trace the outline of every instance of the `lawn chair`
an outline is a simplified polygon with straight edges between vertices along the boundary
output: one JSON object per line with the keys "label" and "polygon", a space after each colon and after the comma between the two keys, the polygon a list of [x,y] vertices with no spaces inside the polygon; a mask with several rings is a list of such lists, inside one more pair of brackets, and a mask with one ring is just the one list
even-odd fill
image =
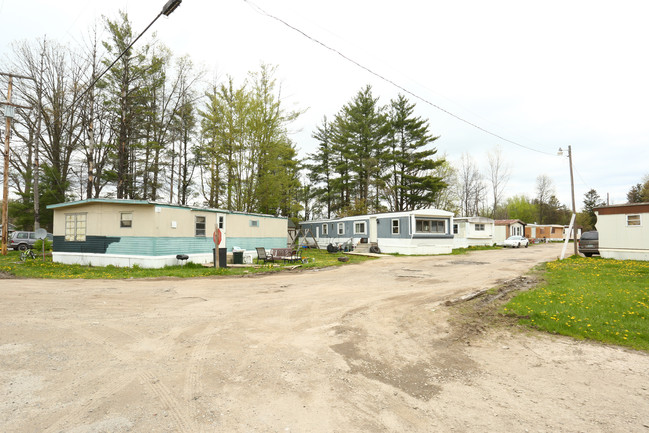
{"label": "lawn chair", "polygon": [[290,255],[283,257],[284,262],[292,263],[301,262],[303,261],[302,255],[302,251],[300,250],[292,250],[290,254]]}
{"label": "lawn chair", "polygon": [[274,259],[273,255],[266,252],[265,248],[261,247],[256,247],[257,257],[257,264],[259,264],[259,261],[262,260],[264,264],[268,262],[274,262],[275,259]]}

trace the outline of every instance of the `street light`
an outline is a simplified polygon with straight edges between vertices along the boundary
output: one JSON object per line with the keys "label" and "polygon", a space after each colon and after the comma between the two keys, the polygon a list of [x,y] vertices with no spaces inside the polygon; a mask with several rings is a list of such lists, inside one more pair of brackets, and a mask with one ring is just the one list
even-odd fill
{"label": "street light", "polygon": [[[575,203],[574,182],[572,160],[572,156],[571,147],[569,144],[568,149],[568,154],[570,171],[571,187],[572,204],[573,216],[573,224],[572,228],[573,234],[573,239],[574,255],[578,255],[577,240],[577,233],[576,228],[574,223],[576,219],[576,207]],[[558,154],[559,156],[563,156],[563,149],[559,147]]]}
{"label": "street light", "polygon": [[[21,76],[14,74],[0,73],[9,77],[9,85],[7,95],[7,102],[0,102],[0,104],[5,105],[6,130],[5,135],[4,168],[2,215],[2,235],[1,233],[2,245],[0,248],[0,254],[7,255],[8,231],[8,171],[10,131],[11,118],[13,117],[13,107],[28,108],[32,107],[24,107],[11,103],[12,83],[12,78],[15,77],[34,80],[34,78]],[[74,107],[89,90],[92,89],[102,76],[106,74],[157,20],[162,15],[168,16],[176,10],[183,0],[168,0],[159,13],[147,27],[136,37],[103,72],[97,76],[77,98],[72,102],[71,106]]]}
{"label": "street light", "polygon": [[[168,0],[159,13],[147,27],[134,39],[104,71],[100,73],[72,103],[70,107],[74,107],[95,85],[131,48],[140,38],[157,20],[162,15],[168,16],[176,10],[183,0]],[[94,172],[92,156],[94,145],[93,120],[94,119],[90,118],[88,128],[89,143],[88,162],[88,198],[90,198],[90,190]]]}
{"label": "street light", "polygon": [[165,5],[163,8],[161,13],[165,15],[166,16],[168,16],[181,4],[182,0],[169,0]]}
{"label": "street light", "polygon": [[168,16],[178,8],[182,1],[183,0],[169,0],[163,7],[159,14],[154,19],[119,55],[102,73],[98,75],[86,89],[75,99],[71,105],[73,108],[89,90],[93,88],[96,83],[122,58],[125,53],[129,51],[132,46],[138,41],[157,20],[162,15]]}

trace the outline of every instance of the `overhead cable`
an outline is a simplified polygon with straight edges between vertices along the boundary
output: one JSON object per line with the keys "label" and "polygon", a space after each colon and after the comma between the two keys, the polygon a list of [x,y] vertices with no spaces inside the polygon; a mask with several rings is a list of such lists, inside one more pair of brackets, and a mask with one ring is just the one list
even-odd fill
{"label": "overhead cable", "polygon": [[498,134],[484,128],[453,113],[405,88],[394,81],[376,72],[344,54],[338,50],[324,43],[278,17],[271,14],[254,3],[249,0],[243,0],[259,13],[277,21],[315,43],[336,54],[349,62],[397,88],[430,106],[472,127],[501,140],[528,150],[548,155],[555,156],[555,154],[536,149],[506,138]]}

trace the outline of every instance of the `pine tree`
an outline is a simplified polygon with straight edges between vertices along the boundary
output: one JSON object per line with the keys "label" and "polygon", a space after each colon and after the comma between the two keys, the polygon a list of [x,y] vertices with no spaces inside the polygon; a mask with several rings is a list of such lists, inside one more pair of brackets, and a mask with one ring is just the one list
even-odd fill
{"label": "pine tree", "polygon": [[336,144],[344,148],[343,153],[345,159],[353,176],[350,180],[355,201],[352,213],[367,213],[371,211],[378,211],[380,207],[380,192],[383,182],[381,178],[381,173],[384,166],[382,158],[386,145],[386,137],[389,131],[389,127],[384,111],[378,104],[378,98],[373,97],[369,84],[355,95],[352,101],[343,107],[340,114],[336,116],[336,127],[334,137]]}
{"label": "pine tree", "polygon": [[307,157],[310,162],[305,165],[309,172],[309,180],[313,186],[310,195],[315,200],[325,205],[325,214],[327,218],[331,218],[334,204],[333,184],[334,172],[334,152],[331,140],[332,131],[331,127],[325,115],[321,124],[311,136],[318,141],[317,151]]}
{"label": "pine tree", "polygon": [[594,209],[601,206],[605,206],[605,202],[601,199],[599,195],[595,189],[590,189],[584,196],[583,205],[583,212],[585,217],[583,222],[587,225],[586,229],[591,229],[595,227],[597,219]]}
{"label": "pine tree", "polygon": [[387,184],[386,197],[393,211],[402,211],[430,207],[435,201],[437,193],[447,186],[440,177],[434,175],[434,170],[443,163],[443,159],[435,160],[431,158],[437,153],[436,149],[427,147],[440,137],[432,137],[428,131],[429,127],[427,121],[413,115],[415,105],[410,103],[402,94],[395,100],[391,101],[389,119],[390,130],[389,135],[389,150],[383,158],[387,163],[389,171],[384,178]]}

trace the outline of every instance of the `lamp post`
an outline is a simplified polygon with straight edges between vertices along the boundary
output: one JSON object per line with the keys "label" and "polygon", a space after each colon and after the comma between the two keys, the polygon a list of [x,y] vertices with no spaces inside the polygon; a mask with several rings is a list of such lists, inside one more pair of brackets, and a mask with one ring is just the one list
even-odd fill
{"label": "lamp post", "polygon": [[[571,185],[572,207],[573,214],[576,219],[576,207],[575,203],[574,182],[571,147],[569,144],[568,149],[568,153],[570,173]],[[573,234],[573,239],[574,255],[578,255],[577,240],[577,232],[574,223],[572,228]],[[563,149],[559,148],[558,153],[559,157],[563,155]]]}
{"label": "lamp post", "polygon": [[[6,129],[5,136],[4,165],[3,193],[2,216],[2,245],[0,249],[0,254],[7,255],[8,230],[8,170],[10,131],[11,119],[13,116],[13,108],[15,107],[32,109],[29,107],[25,107],[11,103],[12,85],[12,77],[35,80],[31,77],[26,77],[14,74],[0,73],[9,77],[9,85],[7,95],[7,102],[0,103],[5,106]],[[98,75],[76,99],[72,102],[71,106],[75,106],[88,91],[94,87],[94,86],[104,74],[108,72],[156,21],[162,15],[168,16],[178,8],[183,0],[168,0],[159,13],[147,27],[138,35],[102,73]],[[90,171],[89,177],[93,175]],[[91,142],[95,140],[91,138]]]}
{"label": "lamp post", "polygon": [[130,43],[109,66],[92,81],[87,87],[73,102],[70,106],[74,106],[89,90],[93,88],[96,83],[107,73],[140,38],[157,20],[162,15],[168,16],[178,8],[182,1],[183,0],[169,0],[167,2],[159,13],[147,27]]}
{"label": "lamp post", "polygon": [[[130,49],[140,38],[157,20],[162,15],[168,16],[178,8],[183,0],[168,0],[159,13],[153,20],[114,60],[105,70],[95,77],[93,68],[93,80],[86,88],[73,102],[70,106],[74,107],[95,85]],[[95,145],[94,136],[93,120],[91,113],[88,126],[88,139],[89,143],[88,162],[87,197],[91,199],[91,190],[94,179],[94,169],[93,150]],[[93,103],[91,98],[91,104]]]}

